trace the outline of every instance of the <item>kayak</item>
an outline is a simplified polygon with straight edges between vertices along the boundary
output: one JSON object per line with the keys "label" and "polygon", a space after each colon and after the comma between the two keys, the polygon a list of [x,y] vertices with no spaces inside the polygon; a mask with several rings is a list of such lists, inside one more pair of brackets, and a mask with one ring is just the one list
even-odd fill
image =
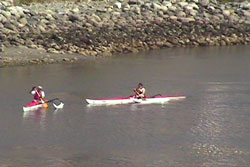
{"label": "kayak", "polygon": [[94,99],[86,99],[86,101],[88,104],[95,105],[107,105],[122,104],[126,104],[137,103],[144,104],[159,103],[163,103],[174,100],[178,100],[186,98],[186,96],[182,95],[163,96],[160,95],[157,96],[147,97],[143,99],[139,99],[134,97],[135,96],[123,97],[106,98]]}
{"label": "kayak", "polygon": [[[54,108],[57,109],[62,109],[64,106],[64,104],[60,99],[56,98],[51,100],[46,101],[46,103],[41,103],[37,101],[35,101],[35,100],[31,102],[27,105],[23,107],[23,111],[31,111],[43,108],[47,108],[49,107],[49,103],[52,103]],[[55,103],[57,102],[58,104]]]}
{"label": "kayak", "polygon": [[42,103],[35,101],[33,101],[27,105],[23,107],[23,111],[30,111],[39,109],[44,108],[48,108],[49,104],[48,106],[48,103]]}
{"label": "kayak", "polygon": [[174,95],[172,96],[156,96],[147,98],[141,99],[134,98],[133,100],[135,103],[146,104],[161,103],[163,103],[175,100],[185,99],[187,97],[183,95]]}
{"label": "kayak", "polygon": [[88,104],[99,105],[106,105],[104,104],[108,105],[121,104],[126,104],[133,103],[133,99],[132,101],[133,96],[128,96],[130,97],[118,97],[108,98],[92,99],[86,99],[86,101]]}

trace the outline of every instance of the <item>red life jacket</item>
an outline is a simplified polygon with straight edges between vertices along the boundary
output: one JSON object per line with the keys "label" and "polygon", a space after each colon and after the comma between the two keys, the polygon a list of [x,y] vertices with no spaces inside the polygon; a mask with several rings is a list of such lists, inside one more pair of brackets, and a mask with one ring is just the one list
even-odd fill
{"label": "red life jacket", "polygon": [[36,91],[35,96],[34,94],[34,99],[40,101],[42,98],[42,91],[40,90],[41,91]]}

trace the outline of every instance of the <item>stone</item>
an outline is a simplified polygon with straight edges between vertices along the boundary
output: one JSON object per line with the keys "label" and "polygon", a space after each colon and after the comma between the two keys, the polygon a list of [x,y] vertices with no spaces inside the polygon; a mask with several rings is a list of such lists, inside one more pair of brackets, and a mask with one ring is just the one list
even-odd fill
{"label": "stone", "polygon": [[91,16],[95,21],[100,22],[102,21],[100,17],[98,15],[94,14]]}
{"label": "stone", "polygon": [[222,12],[224,16],[228,16],[226,17],[230,16],[231,12],[228,10],[223,10],[223,12]]}
{"label": "stone", "polygon": [[161,9],[161,5],[157,3],[152,3],[152,8],[156,10],[157,10]]}
{"label": "stone", "polygon": [[184,17],[180,17],[182,18],[178,18],[180,19],[182,23],[186,23],[195,22],[195,19],[190,17],[188,18]]}
{"label": "stone", "polygon": [[80,12],[79,8],[75,7],[77,8],[73,8],[72,10],[73,14],[74,12],[75,14]]}
{"label": "stone", "polygon": [[9,22],[6,22],[4,25],[4,27],[9,29],[13,31],[16,31],[17,30],[15,26]]}
{"label": "stone", "polygon": [[209,0],[200,0],[199,2],[201,6],[206,7],[208,6],[209,2]]}
{"label": "stone", "polygon": [[174,6],[170,6],[167,8],[171,11],[174,11],[174,13],[177,9],[178,8]]}
{"label": "stone", "polygon": [[115,8],[121,9],[122,5],[120,2],[116,2],[114,5]]}
{"label": "stone", "polygon": [[28,23],[26,18],[22,17],[24,18],[19,19],[18,22],[22,24],[24,26]]}
{"label": "stone", "polygon": [[6,17],[4,15],[0,15],[0,22],[4,24],[5,23],[8,21]]}
{"label": "stone", "polygon": [[185,17],[186,15],[186,13],[181,11],[178,11],[176,14],[176,16],[181,17]]}
{"label": "stone", "polygon": [[137,0],[128,0],[128,4],[130,5],[134,5],[138,3]]}
{"label": "stone", "polygon": [[11,19],[11,13],[8,11],[1,10],[1,14],[4,16],[5,16],[6,19],[9,20]]}
{"label": "stone", "polygon": [[44,26],[40,24],[40,25],[37,26],[38,30],[39,30],[43,33],[47,32]]}
{"label": "stone", "polygon": [[76,15],[72,14],[68,16],[69,20],[72,22],[78,21],[79,19],[80,18]]}
{"label": "stone", "polygon": [[250,11],[243,11],[243,15],[246,17],[250,18]]}
{"label": "stone", "polygon": [[62,60],[65,62],[69,62],[71,60],[68,58],[63,58]]}
{"label": "stone", "polygon": [[49,48],[47,51],[50,53],[57,54],[61,53],[60,52],[54,48]]}
{"label": "stone", "polygon": [[5,46],[4,45],[0,45],[0,52],[4,52],[5,50]]}
{"label": "stone", "polygon": [[179,17],[173,16],[168,17],[173,21],[176,21],[178,18]]}

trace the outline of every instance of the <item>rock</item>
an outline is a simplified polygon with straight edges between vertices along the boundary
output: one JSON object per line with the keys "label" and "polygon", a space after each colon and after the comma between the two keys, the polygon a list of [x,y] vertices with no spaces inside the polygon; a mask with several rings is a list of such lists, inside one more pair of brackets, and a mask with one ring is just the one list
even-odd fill
{"label": "rock", "polygon": [[201,6],[206,7],[208,6],[209,2],[209,0],[200,0],[200,2],[199,2]]}
{"label": "rock", "polygon": [[91,16],[95,21],[100,22],[102,21],[100,17],[97,15],[94,14]]}
{"label": "rock", "polygon": [[122,4],[120,2],[116,2],[114,5],[115,8],[121,9]]}
{"label": "rock", "polygon": [[185,17],[186,15],[186,13],[181,11],[178,11],[176,14],[177,17]]}
{"label": "rock", "polygon": [[230,17],[231,12],[228,10],[223,10],[223,12],[222,12],[224,16],[228,17],[229,15]]}
{"label": "rock", "polygon": [[15,32],[7,28],[1,28],[1,32],[4,34],[10,34]]}
{"label": "rock", "polygon": [[4,16],[5,16],[6,19],[9,20],[11,19],[11,13],[8,11],[1,10],[1,14]]}
{"label": "rock", "polygon": [[65,62],[69,62],[71,60],[68,58],[63,58],[62,60]]}
{"label": "rock", "polygon": [[26,18],[22,17],[24,18],[19,19],[18,22],[22,24],[20,25],[24,25],[22,27],[26,25],[28,23]]}
{"label": "rock", "polygon": [[68,16],[69,20],[72,22],[78,21],[79,19],[80,18],[76,15],[72,14]]}
{"label": "rock", "polygon": [[47,51],[50,53],[57,54],[61,53],[60,52],[53,48],[49,48]]}
{"label": "rock", "polygon": [[179,2],[178,5],[183,8],[183,7],[188,5],[188,2],[182,1],[183,2]]}
{"label": "rock", "polygon": [[47,32],[45,28],[42,24],[41,24],[37,26],[37,28],[40,32],[41,30],[41,33],[43,33]]}
{"label": "rock", "polygon": [[128,0],[128,4],[130,5],[134,5],[138,3],[137,0]]}
{"label": "rock", "polygon": [[170,6],[167,8],[171,11],[174,11],[174,13],[177,9],[178,8],[174,6]]}
{"label": "rock", "polygon": [[0,45],[0,52],[4,52],[5,50],[5,46],[4,45]]}
{"label": "rock", "polygon": [[0,29],[3,29],[4,27],[2,23],[0,21]]}
{"label": "rock", "polygon": [[73,8],[71,11],[76,14],[77,12],[78,14],[80,10],[78,9],[80,8],[75,7],[77,8]]}
{"label": "rock", "polygon": [[174,16],[170,16],[169,18],[173,21],[177,21],[178,17]]}
{"label": "rock", "polygon": [[188,18],[184,17],[180,17],[182,18],[178,18],[182,21],[180,22],[186,23],[195,22],[195,19],[190,17]]}
{"label": "rock", "polygon": [[160,10],[161,9],[161,5],[160,5],[157,3],[152,3],[152,6],[151,7],[156,10]]}
{"label": "rock", "polygon": [[250,11],[243,11],[243,15],[246,17],[250,18]]}
{"label": "rock", "polygon": [[244,10],[250,10],[250,3],[242,3],[241,5],[240,3],[240,8]]}
{"label": "rock", "polygon": [[52,15],[50,14],[48,14],[44,17],[48,20],[53,20],[54,19]]}
{"label": "rock", "polygon": [[4,7],[8,7],[13,5],[13,1],[1,1],[1,3]]}
{"label": "rock", "polygon": [[4,15],[0,15],[0,22],[4,24],[5,23],[8,21],[6,17]]}
{"label": "rock", "polygon": [[4,25],[4,27],[11,30],[15,32],[17,30],[15,26],[9,22],[6,22]]}

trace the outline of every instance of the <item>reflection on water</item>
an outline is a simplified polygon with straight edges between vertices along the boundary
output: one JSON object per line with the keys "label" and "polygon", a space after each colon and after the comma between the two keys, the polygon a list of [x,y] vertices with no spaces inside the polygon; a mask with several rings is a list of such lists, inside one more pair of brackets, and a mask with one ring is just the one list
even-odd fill
{"label": "reflection on water", "polygon": [[45,129],[46,125],[46,117],[48,110],[49,109],[42,108],[41,109],[30,111],[24,111],[23,114],[23,122],[24,126],[32,126],[36,125],[36,128],[41,129]]}

